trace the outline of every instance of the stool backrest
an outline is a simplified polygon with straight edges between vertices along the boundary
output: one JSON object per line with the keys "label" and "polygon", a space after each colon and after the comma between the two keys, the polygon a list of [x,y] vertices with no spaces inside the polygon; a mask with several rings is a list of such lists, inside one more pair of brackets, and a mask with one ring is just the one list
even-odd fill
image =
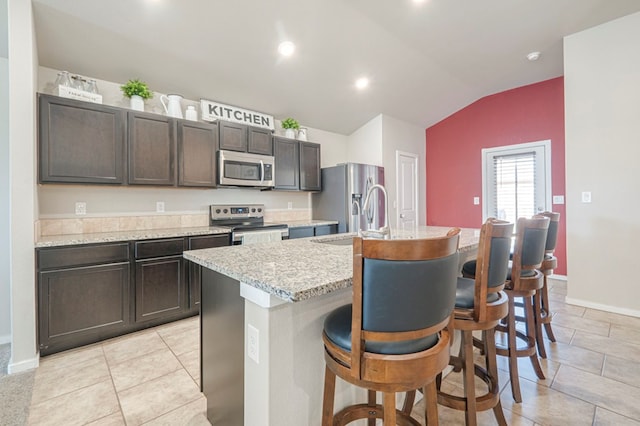
{"label": "stool backrest", "polygon": [[487,309],[487,294],[500,292],[504,288],[508,273],[511,244],[513,234],[514,224],[510,222],[489,218],[481,227],[476,264],[474,303],[474,321],[485,321]]}
{"label": "stool backrest", "polygon": [[554,212],[547,212],[540,213],[540,216],[544,216],[549,218],[550,220],[547,237],[545,248],[545,253],[551,255],[549,254],[553,254],[557,244],[557,239],[560,216],[560,213]]}
{"label": "stool backrest", "polygon": [[359,364],[367,341],[376,342],[405,342],[423,338],[436,334],[449,323],[455,302],[456,284],[458,272],[458,247],[460,230],[456,228],[443,237],[437,238],[402,240],[373,240],[356,237],[353,244],[353,302],[352,325],[352,368]]}
{"label": "stool backrest", "polygon": [[511,281],[514,289],[519,289],[522,280],[537,278],[537,271],[541,266],[544,259],[547,236],[550,220],[549,218],[541,215],[537,215],[530,218],[519,218],[516,227],[516,236],[514,252],[512,264]]}

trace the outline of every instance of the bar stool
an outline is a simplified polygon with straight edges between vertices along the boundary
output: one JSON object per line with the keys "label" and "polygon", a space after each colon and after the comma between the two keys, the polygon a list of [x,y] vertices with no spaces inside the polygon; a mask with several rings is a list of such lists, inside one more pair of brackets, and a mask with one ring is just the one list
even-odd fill
{"label": "bar stool", "polygon": [[[543,286],[543,276],[539,269],[542,264],[550,219],[546,217],[537,215],[530,219],[524,218],[519,218],[516,227],[516,236],[512,264],[505,291],[508,297],[508,305],[509,309],[506,324],[499,324],[495,330],[507,333],[507,347],[497,345],[496,354],[509,357],[509,367],[511,388],[514,400],[522,403],[519,381],[517,357],[528,357],[537,376],[541,379],[545,378],[537,357],[536,348],[535,318],[533,297]],[[522,304],[525,315],[521,318],[517,318],[515,310],[516,305],[515,298],[522,298]],[[525,332],[516,329],[516,321],[521,319],[525,322]],[[518,338],[526,344],[521,347],[517,346]]]}
{"label": "bar stool", "polygon": [[552,316],[551,314],[548,293],[548,286],[547,277],[552,274],[557,265],[557,257],[553,256],[557,243],[557,239],[560,216],[560,213],[552,212],[544,212],[539,215],[548,217],[550,220],[545,247],[545,255],[540,270],[543,275],[543,287],[534,297],[534,306],[539,307],[540,314],[536,316],[536,340],[540,357],[546,358],[546,352],[542,330],[543,324],[548,337],[551,342],[555,342],[556,340],[551,327]]}
{"label": "bar stool", "polygon": [[[426,400],[425,416],[430,426],[438,424],[436,378],[449,362],[450,336],[446,328],[451,320],[455,299],[457,274],[459,229],[453,229],[444,237],[438,238],[407,240],[372,240],[355,237],[353,243],[353,302],[331,312],[325,319],[323,337],[326,361],[322,421],[322,426],[343,425],[358,419],[368,419],[370,425],[375,424],[375,419],[382,418],[385,425],[395,425],[397,420],[406,425],[419,425],[418,421],[410,416],[411,404],[406,404],[402,411],[396,409],[396,393],[423,389]],[[334,400],[336,376],[352,384],[368,390],[368,403],[351,405],[334,414]],[[383,405],[376,404],[376,395],[378,391],[383,393]]]}
{"label": "bar stool", "polygon": [[[465,412],[465,422],[468,426],[477,424],[476,412],[492,409],[499,425],[507,425],[500,401],[495,340],[495,327],[508,313],[508,298],[503,291],[507,277],[512,236],[514,227],[513,223],[490,218],[483,225],[480,232],[475,280],[458,277],[453,328],[461,331],[461,343],[459,356],[451,356],[449,362],[454,368],[454,372],[463,372],[464,398],[438,391],[438,402],[442,405]],[[474,343],[483,349],[486,368],[475,364],[473,351]],[[481,378],[487,385],[487,393],[476,397],[474,376]],[[482,339],[474,342],[473,331],[482,331]]]}

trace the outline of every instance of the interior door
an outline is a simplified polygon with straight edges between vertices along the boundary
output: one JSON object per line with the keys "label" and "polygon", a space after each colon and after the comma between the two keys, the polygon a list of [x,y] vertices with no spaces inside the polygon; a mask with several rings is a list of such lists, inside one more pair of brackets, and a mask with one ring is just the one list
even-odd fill
{"label": "interior door", "polygon": [[400,229],[414,229],[417,227],[418,209],[418,157],[416,154],[396,151],[396,177],[397,187],[396,191],[397,195],[397,227]]}

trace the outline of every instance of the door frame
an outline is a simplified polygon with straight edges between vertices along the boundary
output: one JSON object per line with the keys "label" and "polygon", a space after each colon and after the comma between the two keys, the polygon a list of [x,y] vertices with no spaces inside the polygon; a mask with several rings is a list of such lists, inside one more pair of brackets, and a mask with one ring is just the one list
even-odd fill
{"label": "door frame", "polygon": [[[396,159],[395,163],[396,171],[396,201],[399,197],[400,191],[400,181],[401,183],[400,174],[400,156],[410,157],[413,158],[414,164],[414,181],[415,181],[413,197],[414,197],[415,213],[416,214],[415,219],[416,226],[419,226],[419,217],[420,212],[419,197],[419,154],[404,151],[396,150]],[[396,227],[400,227],[400,209],[396,205]]]}

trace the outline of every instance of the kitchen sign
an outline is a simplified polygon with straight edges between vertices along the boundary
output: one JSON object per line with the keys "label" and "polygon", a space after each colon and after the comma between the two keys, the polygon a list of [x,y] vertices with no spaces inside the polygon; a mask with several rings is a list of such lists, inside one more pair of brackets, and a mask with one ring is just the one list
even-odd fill
{"label": "kitchen sign", "polygon": [[205,121],[223,120],[273,130],[275,129],[273,116],[232,106],[201,99],[201,104],[202,120]]}

